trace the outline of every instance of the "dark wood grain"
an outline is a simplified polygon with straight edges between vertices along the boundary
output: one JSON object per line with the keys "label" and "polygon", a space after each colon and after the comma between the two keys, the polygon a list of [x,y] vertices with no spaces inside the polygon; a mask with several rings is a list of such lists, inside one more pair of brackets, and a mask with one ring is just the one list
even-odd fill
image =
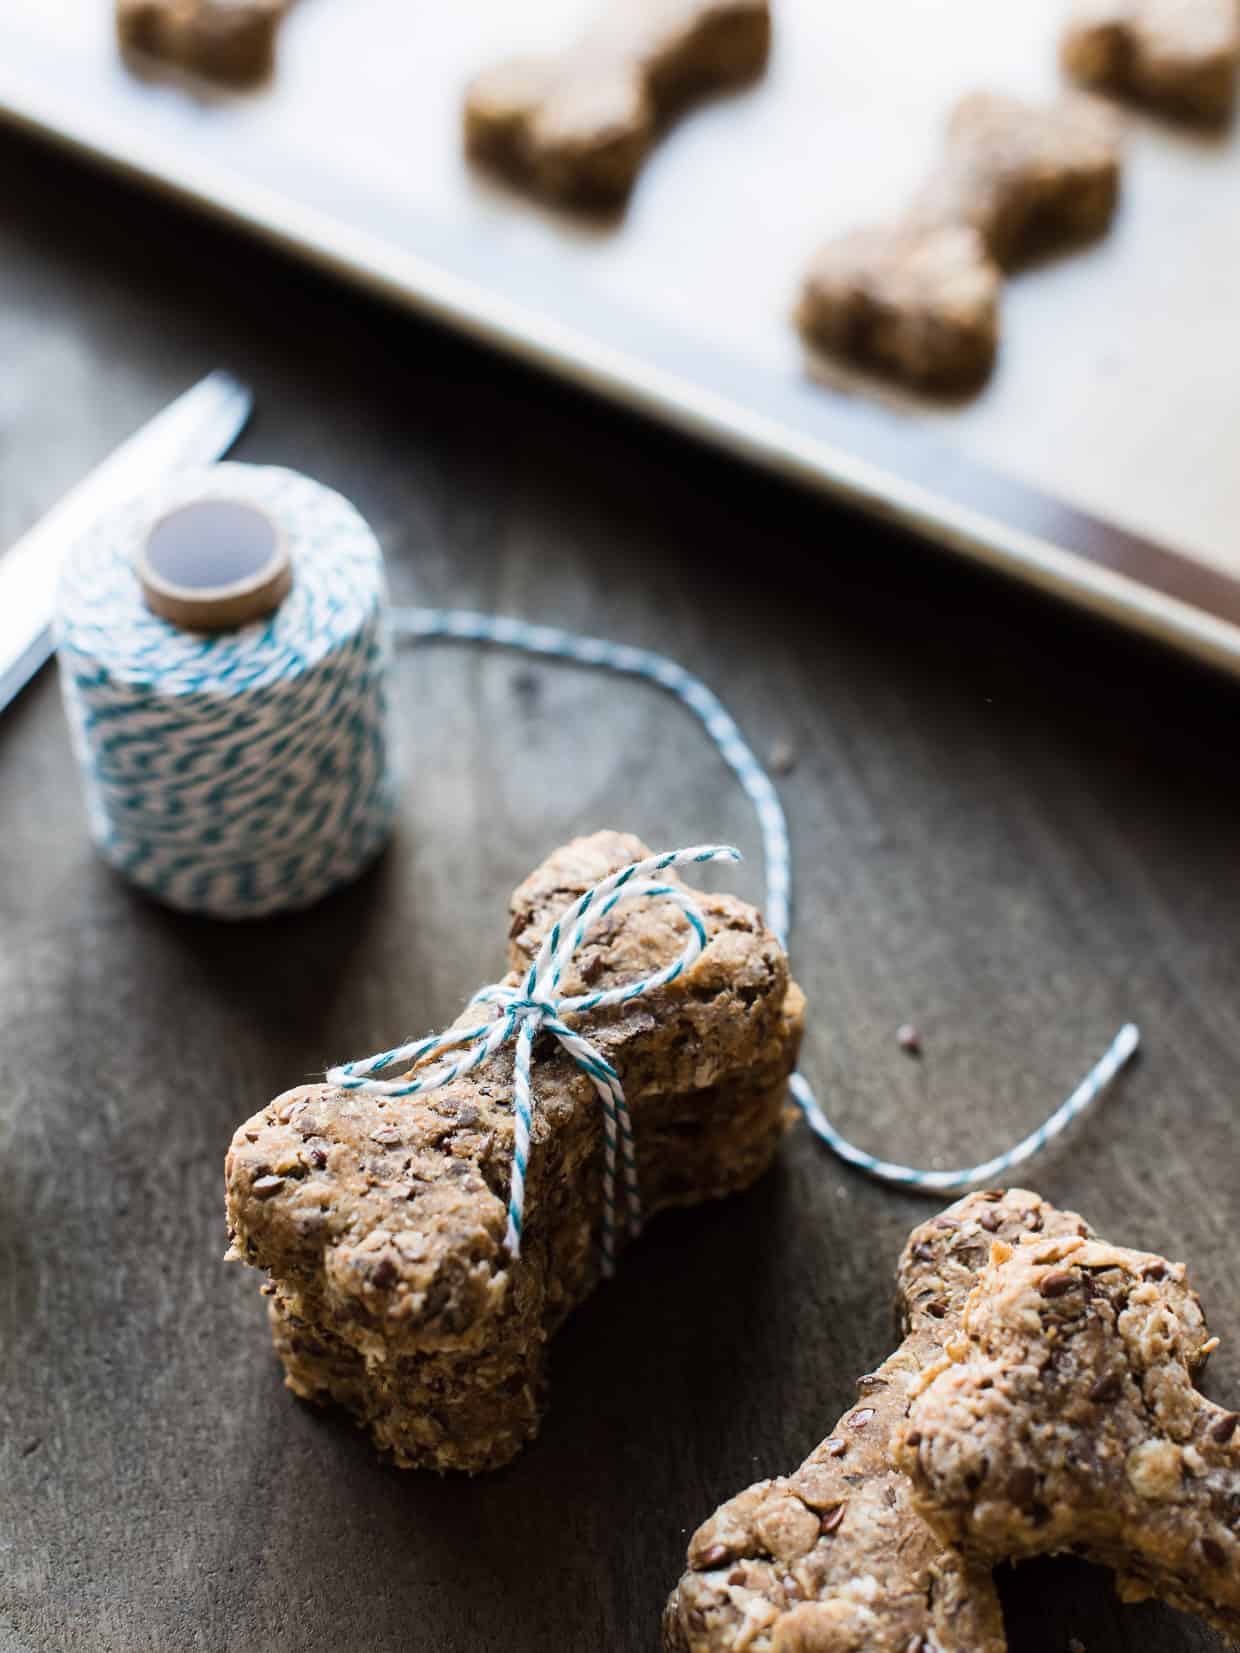
{"label": "dark wood grain", "polygon": [[[442,1023],[499,963],[506,891],[550,847],[572,833],[614,823],[662,844],[718,835],[757,851],[747,807],[694,726],[651,692],[495,654],[437,645],[400,663],[400,730],[410,778],[399,840],[360,886],[299,917],[237,928],[172,916],[135,896],[92,858],[52,674],[0,720],[0,1644],[6,1653],[332,1653],[339,1648],[650,1653],[689,1530],[731,1490],[798,1461],[891,1343],[892,1268],[902,1235],[925,1208],[847,1172],[798,1129],[765,1183],[730,1205],[662,1220],[557,1340],[552,1411],[542,1439],[507,1472],[472,1484],[392,1471],[347,1427],[290,1400],[267,1347],[254,1277],[222,1266],[221,1155],[238,1119],[324,1063]],[[805,1062],[837,1120],[870,1146],[943,1164],[995,1150],[1043,1115],[1131,1015],[1146,1034],[1142,1061],[1101,1112],[1028,1172],[1028,1181],[1118,1238],[1189,1257],[1223,1346],[1210,1383],[1219,1396],[1240,1394],[1234,1127],[1240,1057],[1240,790],[1235,689],[549,385],[27,144],[6,139],[0,161],[0,539],[9,540],[142,418],[209,366],[227,363],[253,380],[261,411],[238,457],[297,466],[350,494],[381,533],[397,595],[508,610],[667,649],[716,684],[762,752],[786,743],[797,759],[785,782],[799,878],[794,962],[814,1009]],[[1219,1642],[1169,1611],[1118,1607],[1102,1574],[1071,1563],[1032,1566],[1003,1580],[1014,1653],[1201,1651]],[[924,1057],[910,1061],[894,1034],[909,1019],[922,1030]],[[737,883],[754,896],[760,873],[752,858]]]}

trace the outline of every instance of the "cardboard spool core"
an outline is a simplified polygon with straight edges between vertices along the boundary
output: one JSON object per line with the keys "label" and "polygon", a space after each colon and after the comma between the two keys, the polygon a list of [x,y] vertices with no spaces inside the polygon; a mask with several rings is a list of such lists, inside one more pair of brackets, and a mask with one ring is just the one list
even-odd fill
{"label": "cardboard spool core", "polygon": [[215,498],[192,501],[169,511],[155,522],[135,559],[135,569],[149,610],[186,630],[211,632],[235,628],[265,616],[277,607],[291,587],[291,566],[283,534],[276,522],[257,506],[237,501]]}

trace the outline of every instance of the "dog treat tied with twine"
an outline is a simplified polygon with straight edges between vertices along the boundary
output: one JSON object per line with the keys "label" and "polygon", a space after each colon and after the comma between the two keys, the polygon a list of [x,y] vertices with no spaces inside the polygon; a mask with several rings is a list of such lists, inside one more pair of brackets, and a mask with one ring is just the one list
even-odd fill
{"label": "dog treat tied with twine", "polygon": [[736,851],[707,846],[654,857],[631,836],[603,831],[557,851],[515,891],[510,911],[508,976],[480,992],[449,1031],[331,1071],[325,1082],[288,1091],[237,1130],[225,1166],[232,1256],[264,1270],[274,1339],[294,1393],[344,1405],[403,1466],[479,1471],[505,1464],[536,1431],[542,1413],[546,1340],[612,1265],[617,1227],[636,1232],[642,1214],[742,1190],[770,1164],[784,1126],[786,1084],[799,1048],[804,1006],[781,945],[754,908],[733,897],[689,891],[674,868],[736,858]]}

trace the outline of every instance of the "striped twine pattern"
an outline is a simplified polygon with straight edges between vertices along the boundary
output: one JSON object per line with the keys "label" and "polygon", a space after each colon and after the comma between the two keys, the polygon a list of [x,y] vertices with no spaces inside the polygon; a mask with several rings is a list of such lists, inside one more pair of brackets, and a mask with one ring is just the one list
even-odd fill
{"label": "striped twine pattern", "polygon": [[[173,906],[229,918],[251,917],[307,905],[355,876],[387,840],[398,791],[387,740],[391,648],[380,548],[361,516],[340,496],[287,470],[224,464],[175,477],[168,485],[101,521],[71,552],[61,581],[57,627],[62,691],[83,778],[92,837],[102,854],[136,885]],[[153,519],[178,504],[208,496],[254,503],[283,525],[294,567],[294,588],[275,614],[262,623],[210,637],[183,631],[147,611],[130,559]]]}
{"label": "striped twine pattern", "polygon": [[[791,856],[786,818],[775,787],[722,702],[703,682],[675,661],[658,653],[544,625],[464,610],[399,607],[390,616],[396,636],[420,640],[456,640],[503,646],[531,656],[575,663],[646,681],[670,693],[698,719],[707,735],[753,804],[761,836],[766,880],[765,917],[770,928],[787,947],[791,896]],[[830,1122],[806,1077],[794,1073],[788,1087],[810,1128],[837,1156],[881,1182],[923,1193],[961,1192],[980,1183],[1002,1179],[1052,1141],[1101,1096],[1139,1047],[1139,1029],[1130,1022],[1121,1029],[1107,1050],[1069,1097],[1035,1130],[1011,1148],[983,1162],[950,1170],[923,1169],[889,1161],[853,1144]]]}
{"label": "striped twine pattern", "polygon": [[[615,1270],[617,1217],[617,1159],[623,1176],[628,1234],[634,1238],[641,1229],[641,1205],[631,1118],[618,1074],[594,1045],[563,1019],[598,1009],[628,1004],[676,980],[700,956],[708,937],[692,891],[659,881],[657,875],[674,867],[740,860],[739,852],[729,846],[705,845],[660,854],[629,865],[588,889],[556,919],[519,986],[497,983],[479,990],[469,1002],[490,1007],[495,1015],[476,1024],[451,1029],[330,1069],[325,1078],[339,1087],[393,1098],[437,1091],[476,1070],[510,1042],[514,1044],[513,1090],[514,1140],[505,1245],[515,1259],[520,1253],[534,1104],[531,1082],[532,1047],[539,1031],[550,1032],[592,1082],[603,1106],[604,1152],[600,1247],[602,1272],[609,1277]],[[590,933],[623,899],[663,898],[677,906],[687,921],[688,935],[681,953],[670,965],[621,987],[577,995],[560,994],[564,970]],[[399,1080],[375,1077],[399,1065],[407,1070]],[[463,1053],[445,1060],[448,1051]]]}

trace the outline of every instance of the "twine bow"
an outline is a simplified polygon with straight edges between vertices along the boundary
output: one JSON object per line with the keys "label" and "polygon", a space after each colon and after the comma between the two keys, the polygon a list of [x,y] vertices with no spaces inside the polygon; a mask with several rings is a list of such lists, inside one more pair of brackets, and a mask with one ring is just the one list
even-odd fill
{"label": "twine bow", "polygon": [[[505,1244],[512,1257],[519,1257],[534,1101],[531,1085],[532,1048],[538,1032],[550,1032],[593,1083],[604,1108],[604,1144],[601,1264],[605,1276],[614,1273],[616,1233],[616,1154],[623,1165],[627,1232],[634,1237],[641,1229],[641,1206],[631,1119],[618,1073],[589,1040],[565,1022],[564,1017],[633,1001],[677,979],[700,956],[708,937],[692,891],[659,881],[657,875],[672,867],[742,859],[736,848],[708,844],[665,853],[632,864],[600,881],[571,904],[552,926],[519,986],[498,983],[480,989],[469,1002],[493,1007],[497,1015],[474,1026],[436,1034],[328,1070],[327,1081],[342,1088],[386,1096],[407,1096],[441,1089],[482,1066],[510,1041],[515,1041],[513,1084],[514,1146]],[[685,946],[675,962],[635,982],[598,992],[561,996],[561,978],[579,946],[620,901],[644,897],[666,898],[679,907],[689,924]],[[413,1069],[451,1049],[464,1052],[455,1059],[434,1061],[424,1072],[389,1081],[374,1076],[400,1063]]]}

